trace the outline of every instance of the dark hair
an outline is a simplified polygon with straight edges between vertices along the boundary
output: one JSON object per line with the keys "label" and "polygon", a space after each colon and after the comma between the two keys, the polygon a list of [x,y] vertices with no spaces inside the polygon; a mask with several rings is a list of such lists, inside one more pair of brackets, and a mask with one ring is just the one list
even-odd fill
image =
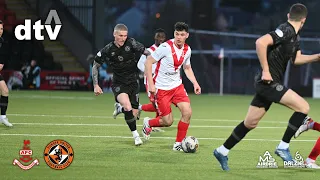
{"label": "dark hair", "polygon": [[2,20],[0,20],[0,24],[3,24]]}
{"label": "dark hair", "polygon": [[305,5],[298,3],[294,4],[293,4],[290,9],[289,16],[289,20],[295,21],[299,21],[302,20],[302,19],[307,17],[308,11]]}
{"label": "dark hair", "polygon": [[161,28],[159,28],[155,30],[155,34],[158,33],[162,33],[166,34],[165,30]]}
{"label": "dark hair", "polygon": [[174,25],[174,29],[177,31],[184,31],[188,32],[189,27],[188,26],[185,22],[178,22]]}

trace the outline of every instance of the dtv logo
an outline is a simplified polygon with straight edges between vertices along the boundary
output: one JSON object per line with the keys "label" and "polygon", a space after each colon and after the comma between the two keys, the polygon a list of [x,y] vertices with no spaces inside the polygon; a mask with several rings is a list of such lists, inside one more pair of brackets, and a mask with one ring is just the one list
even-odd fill
{"label": "dtv logo", "polygon": [[[56,40],[62,26],[61,22],[56,10],[50,10],[50,11],[47,17],[44,25],[41,24],[41,20],[36,21],[32,27],[31,26],[32,24],[31,20],[30,19],[26,19],[24,25],[19,25],[14,29],[15,37],[19,40],[31,40],[32,31],[31,27],[34,30],[35,39],[40,40],[44,40],[44,36],[42,34],[42,30],[45,28],[50,40]],[[52,24],[51,23],[53,19],[55,23],[54,30],[52,28],[50,24]],[[24,30],[24,34],[22,34],[22,30]]]}

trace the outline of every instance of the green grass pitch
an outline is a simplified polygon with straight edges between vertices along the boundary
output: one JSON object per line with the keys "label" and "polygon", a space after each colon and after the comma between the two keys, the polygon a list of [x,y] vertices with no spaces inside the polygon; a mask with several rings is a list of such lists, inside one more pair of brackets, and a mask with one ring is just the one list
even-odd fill
{"label": "green grass pitch", "polygon": [[[152,134],[150,140],[139,147],[135,147],[132,135],[123,119],[123,115],[119,115],[115,121],[112,117],[114,99],[112,94],[104,94],[96,98],[91,92],[14,91],[10,93],[8,113],[8,119],[15,125],[11,129],[0,124],[0,179],[90,179],[135,179],[139,180],[146,179],[236,179],[267,179],[319,179],[320,171],[307,169],[285,169],[280,158],[274,154],[275,148],[281,139],[292,111],[275,103],[260,123],[258,128],[250,132],[229,154],[229,164],[231,171],[223,172],[218,163],[212,155],[212,150],[221,145],[230,134],[233,129],[245,116],[252,96],[242,96],[190,95],[193,114],[188,134],[198,138],[200,145],[199,150],[194,154],[190,154],[172,151],[172,147],[175,140],[176,130],[176,125],[179,120],[179,114],[178,109],[172,106],[175,119],[174,125],[161,133],[157,132]],[[74,151],[74,160],[70,166],[63,170],[53,170],[46,165],[43,158],[43,152],[46,145],[51,141],[57,139],[63,139],[70,143]],[[33,158],[40,159],[40,164],[29,170],[25,171],[12,164],[13,159],[19,158],[19,151],[23,146],[23,142],[26,138],[31,141],[30,147],[33,151]],[[298,140],[293,140],[289,146],[293,156],[297,150],[305,159],[319,136],[319,132],[310,131],[301,135]],[[259,158],[268,150],[278,163],[279,169],[260,169],[256,168]],[[315,120],[320,121],[320,100],[307,99],[311,107],[310,115]],[[141,103],[148,103],[146,94],[141,94]],[[142,121],[140,120],[137,127],[141,137]],[[153,113],[142,113],[142,119],[147,116],[154,117]]]}

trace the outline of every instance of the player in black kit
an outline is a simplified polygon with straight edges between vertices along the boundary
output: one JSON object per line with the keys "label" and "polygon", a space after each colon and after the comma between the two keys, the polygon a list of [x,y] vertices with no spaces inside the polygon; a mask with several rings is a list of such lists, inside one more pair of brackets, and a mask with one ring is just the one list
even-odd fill
{"label": "player in black kit", "polygon": [[[5,81],[2,75],[0,73],[0,88],[1,94],[0,105],[1,111],[0,122],[9,127],[10,127],[14,126],[9,122],[7,116],[6,118],[6,113],[8,105],[8,101],[9,91]],[[2,36],[3,32],[3,23],[0,19],[0,71],[3,69],[6,56],[3,55],[4,52],[2,51],[6,51],[5,42]]]}
{"label": "player in black kit", "polygon": [[295,111],[289,120],[287,128],[279,145],[276,147],[275,154],[279,156],[285,161],[289,161],[293,162],[293,160],[289,150],[289,144],[291,139],[304,120],[309,119],[307,115],[309,112],[309,104],[303,98],[293,91],[282,84],[283,78],[288,62],[298,65],[320,60],[320,54],[308,55],[302,55],[300,49],[300,41],[299,31],[303,26],[306,20],[307,14],[307,8],[302,4],[295,4],[292,5],[288,14],[288,21],[282,24],[275,30],[259,38],[256,42],[256,50],[262,69],[255,78],[255,85],[256,93],[252,101],[246,116],[245,120],[235,127],[232,133],[223,145],[214,150],[213,154],[219,162],[223,170],[229,170],[228,163],[228,156],[229,150],[242,140],[249,131],[257,126],[259,122],[268,110],[273,102],[281,104]]}
{"label": "player in black kit", "polygon": [[139,99],[139,83],[138,85],[139,71],[137,65],[138,60],[135,58],[137,53],[148,55],[150,54],[141,43],[132,38],[127,38],[128,28],[123,24],[117,24],[114,29],[114,34],[115,40],[107,45],[97,53],[93,66],[92,71],[94,90],[95,95],[99,95],[103,93],[101,89],[98,84],[98,69],[105,61],[109,67],[113,70],[113,81],[112,88],[115,98],[115,100],[121,104],[123,113],[124,113],[126,122],[130,129],[133,135],[135,141],[135,145],[140,145],[143,143],[136,129],[136,117],[138,113]]}

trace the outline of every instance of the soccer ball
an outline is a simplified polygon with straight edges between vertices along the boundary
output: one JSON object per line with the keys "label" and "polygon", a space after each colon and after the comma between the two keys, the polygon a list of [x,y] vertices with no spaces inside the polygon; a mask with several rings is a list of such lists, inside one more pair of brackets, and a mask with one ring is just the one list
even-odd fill
{"label": "soccer ball", "polygon": [[195,137],[191,136],[187,136],[189,137],[185,137],[182,142],[182,148],[184,152],[189,153],[195,153],[197,150],[199,146],[199,142],[198,141]]}

